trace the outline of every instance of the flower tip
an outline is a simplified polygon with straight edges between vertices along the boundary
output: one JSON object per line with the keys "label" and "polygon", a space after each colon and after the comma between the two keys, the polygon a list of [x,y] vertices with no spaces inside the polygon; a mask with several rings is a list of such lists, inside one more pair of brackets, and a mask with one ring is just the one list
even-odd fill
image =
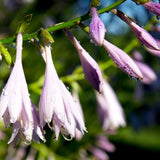
{"label": "flower tip", "polygon": [[102,46],[105,35],[106,29],[103,23],[99,17],[98,18],[98,14],[96,8],[92,7],[91,9],[92,17],[91,22],[89,26],[89,32],[90,38],[94,41],[96,45],[101,46]]}

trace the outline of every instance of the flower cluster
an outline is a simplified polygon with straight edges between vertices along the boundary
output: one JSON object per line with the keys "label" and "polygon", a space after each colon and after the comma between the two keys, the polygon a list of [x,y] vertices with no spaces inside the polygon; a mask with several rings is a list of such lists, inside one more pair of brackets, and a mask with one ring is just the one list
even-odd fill
{"label": "flower cluster", "polygon": [[78,104],[74,100],[72,96],[61,80],[59,79],[53,64],[51,53],[50,45],[48,44],[45,45],[45,50],[46,70],[43,88],[39,104],[39,116],[38,114],[35,105],[31,102],[23,70],[22,63],[22,46],[23,38],[21,33],[18,33],[17,38],[17,45],[16,60],[7,83],[4,88],[0,97],[0,115],[3,119],[6,127],[7,128],[12,124],[13,133],[8,143],[14,142],[14,146],[16,146],[19,138],[23,140],[27,143],[30,143],[32,139],[39,143],[39,136],[45,143],[43,128],[46,122],[50,126],[51,121],[53,125],[51,128],[54,130],[57,141],[60,131],[66,139],[67,136],[75,137],[77,129],[83,134],[86,130],[85,126],[82,112],[78,111],[80,110]]}
{"label": "flower cluster", "polygon": [[[10,125],[13,131],[8,143],[9,145],[12,141],[15,147],[20,139],[30,144],[33,138],[33,140],[39,143],[41,139],[44,143],[45,141],[44,127],[47,126],[54,132],[56,142],[61,134],[66,140],[71,140],[74,138],[79,141],[87,130],[85,126],[83,112],[78,98],[78,93],[72,94],[59,77],[53,62],[51,50],[52,38],[47,29],[43,29],[38,32],[38,38],[33,40],[38,46],[45,63],[45,69],[44,80],[37,108],[31,100],[25,76],[22,63],[23,39],[23,34],[19,31],[16,38],[17,42],[16,46],[16,59],[7,82],[2,91],[0,98],[0,119],[2,118],[7,129]],[[125,113],[113,89],[109,83],[110,79],[102,72],[101,68],[94,58],[87,52],[76,38],[69,30],[71,28],[65,26],[63,29],[66,35],[75,48],[84,73],[84,77],[95,90],[95,96],[97,107],[97,113],[102,131],[107,134],[116,133],[116,130],[120,127],[126,127],[126,122]],[[139,80],[144,84],[148,85],[157,80],[157,75],[150,66],[145,63],[142,56],[138,50],[136,49],[129,53],[124,51],[109,41],[105,36],[107,34],[107,30],[104,24],[100,18],[96,6],[91,5],[88,16],[92,15],[88,30],[89,39],[96,45],[94,46],[102,47],[106,50],[113,64],[129,76],[137,80]],[[160,57],[160,41],[156,39],[147,31],[138,25],[135,21],[119,10],[115,9],[111,9],[110,11],[117,16],[127,24],[135,35],[135,39],[138,39],[143,45],[146,50],[156,56]],[[106,152],[112,152],[116,149],[103,134],[96,137],[96,144],[89,146],[88,151],[94,155],[98,159],[109,159]],[[160,15],[160,4],[152,2],[139,3],[158,17]],[[3,53],[0,52],[0,65],[1,63]],[[78,21],[76,25],[82,24],[84,24]],[[40,37],[42,38],[43,44],[41,44]],[[139,0],[132,0],[136,2]]]}

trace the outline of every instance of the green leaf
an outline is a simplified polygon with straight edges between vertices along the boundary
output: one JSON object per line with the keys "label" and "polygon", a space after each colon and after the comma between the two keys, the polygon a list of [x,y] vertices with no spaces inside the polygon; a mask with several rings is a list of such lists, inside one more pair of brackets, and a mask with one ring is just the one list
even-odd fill
{"label": "green leaf", "polygon": [[17,29],[17,32],[15,33],[22,32],[20,33],[24,32],[24,31],[28,26],[29,25],[32,18],[32,14],[28,14],[30,15],[27,15],[21,20]]}

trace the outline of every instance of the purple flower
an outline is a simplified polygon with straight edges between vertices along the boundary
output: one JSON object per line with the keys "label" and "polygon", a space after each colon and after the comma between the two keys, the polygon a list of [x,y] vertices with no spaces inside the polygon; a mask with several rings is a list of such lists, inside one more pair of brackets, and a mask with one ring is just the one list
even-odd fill
{"label": "purple flower", "polygon": [[155,39],[145,30],[135,23],[133,22],[129,22],[131,23],[128,23],[132,30],[135,34],[137,38],[141,41],[143,45],[151,49],[158,50],[160,50],[160,49]]}
{"label": "purple flower", "polygon": [[152,2],[149,2],[141,4],[147,9],[154,14],[158,16],[160,16],[160,4],[158,3]]}
{"label": "purple flower", "polygon": [[141,81],[145,84],[150,84],[157,79],[157,77],[155,73],[152,68],[151,68],[146,64],[142,62],[138,61],[135,61],[135,62],[141,71],[141,72],[143,76],[143,80]]}
{"label": "purple flower", "polygon": [[108,152],[114,152],[115,150],[115,146],[111,143],[109,141],[106,136],[102,135],[98,135],[96,145],[97,146],[102,149]]}
{"label": "purple flower", "polygon": [[118,10],[114,9],[113,8],[112,12],[122,19],[125,22],[130,26],[132,30],[135,34],[138,39],[140,40],[143,45],[151,49],[158,50],[160,50],[160,49],[156,41],[152,36],[150,33],[149,33],[144,29],[138,25],[126,15],[122,12]]}
{"label": "purple flower", "polygon": [[11,138],[8,143],[14,141],[15,146],[16,145],[18,141],[18,137],[25,141],[30,142],[32,139],[34,133],[36,133],[43,140],[44,140],[42,131],[38,123],[38,118],[36,122],[34,117],[37,114],[35,109],[34,108],[29,96],[27,85],[23,70],[22,63],[22,46],[23,38],[21,34],[22,33],[18,33],[17,38],[17,46],[16,59],[15,64],[13,68],[7,83],[2,91],[2,93],[0,97],[0,118],[2,115],[6,127],[9,127],[10,123],[13,123],[13,132]]}
{"label": "purple flower", "polygon": [[99,160],[109,160],[109,158],[107,154],[108,153],[106,153],[102,150],[96,147],[91,147],[90,150],[95,157]]}
{"label": "purple flower", "polygon": [[[160,50],[156,50],[148,48],[146,48],[147,51],[155,56],[160,57]],[[156,39],[156,41],[159,47],[160,47],[160,41]]]}
{"label": "purple flower", "polygon": [[124,126],[126,125],[124,115],[123,110],[113,90],[109,84],[105,81],[104,81],[102,90],[101,94],[97,93],[96,93],[98,108],[99,117],[102,125],[103,129],[108,131],[109,130],[113,131],[117,129],[120,126]]}
{"label": "purple flower", "polygon": [[101,92],[102,80],[102,74],[100,69],[97,63],[84,49],[72,34],[68,31],[65,32],[67,36],[71,41],[77,50],[80,58],[84,73],[86,78],[90,83],[97,91]]}
{"label": "purple flower", "polygon": [[122,50],[109,42],[105,40],[103,42],[104,49],[105,48],[114,62],[119,68],[130,76],[137,79],[142,79],[143,77],[139,69],[133,60]]}
{"label": "purple flower", "polygon": [[92,40],[94,41],[96,45],[101,46],[103,42],[106,30],[106,29],[103,23],[99,17],[97,11],[95,7],[91,7],[91,11],[92,17],[89,27],[89,34]]}
{"label": "purple flower", "polygon": [[[80,102],[78,94],[78,93],[79,92],[74,89],[72,94],[75,102],[76,104],[77,111],[81,114],[81,116],[83,119],[84,122],[84,117],[82,108]],[[81,140],[83,135],[82,132],[80,132],[76,127],[75,139],[77,140]]]}
{"label": "purple flower", "polygon": [[137,58],[141,56],[141,55],[139,52],[135,51],[133,53],[133,56],[135,60],[134,60],[137,65],[139,68],[143,76],[143,78],[142,83],[146,84],[150,84],[157,79],[157,77],[155,73],[152,68],[151,68],[146,64],[141,61],[143,60],[142,57],[141,58]]}
{"label": "purple flower", "polygon": [[89,149],[92,154],[98,159],[96,160],[109,160],[109,158],[106,152],[101,149],[100,149],[97,147],[91,146],[93,147],[89,147],[91,148]]}
{"label": "purple flower", "polygon": [[83,119],[78,111],[76,107],[76,104],[71,95],[62,82],[60,81],[53,64],[51,53],[50,46],[45,45],[46,59],[46,66],[45,77],[42,91],[39,104],[40,124],[44,126],[46,122],[47,123],[53,122],[53,127],[50,128],[54,129],[55,135],[56,136],[55,140],[57,140],[60,132],[61,132],[64,137],[64,138],[68,136],[75,137],[76,128],[80,130],[81,132],[85,131],[85,128]]}

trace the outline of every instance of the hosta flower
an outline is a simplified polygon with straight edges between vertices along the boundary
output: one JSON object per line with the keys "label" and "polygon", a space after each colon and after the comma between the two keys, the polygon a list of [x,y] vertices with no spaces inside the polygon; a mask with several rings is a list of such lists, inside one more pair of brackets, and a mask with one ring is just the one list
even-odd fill
{"label": "hosta flower", "polygon": [[132,30],[135,34],[138,39],[140,40],[143,45],[151,49],[158,50],[160,50],[160,49],[156,41],[151,35],[152,34],[150,34],[145,30],[141,27],[135,23],[133,22],[129,22],[131,23],[128,23]]}
{"label": "hosta flower", "polygon": [[146,84],[150,84],[157,79],[157,77],[155,73],[152,68],[148,66],[148,65],[144,63],[139,61],[135,61],[135,62],[141,71],[142,75],[143,75],[143,79],[142,82]]}
{"label": "hosta flower", "polygon": [[84,73],[86,78],[90,83],[97,91],[101,92],[102,80],[102,74],[100,69],[96,61],[90,56],[86,50],[84,50],[84,49],[73,35],[68,31],[65,32],[68,37],[71,41],[77,50],[80,58]]}
{"label": "hosta flower", "polygon": [[97,146],[102,149],[108,152],[112,152],[115,151],[115,146],[111,143],[108,141],[110,140],[106,139],[108,138],[103,135],[98,135],[97,137],[96,146]]}
{"label": "hosta flower", "polygon": [[152,2],[149,2],[141,4],[147,9],[154,14],[158,16],[160,16],[160,4],[158,3]]}
{"label": "hosta flower", "polygon": [[89,34],[91,38],[91,41],[92,39],[95,43],[97,45],[101,46],[103,42],[106,30],[106,29],[103,23],[99,17],[97,11],[95,7],[91,7],[91,11],[92,17],[89,27]]}
{"label": "hosta flower", "polygon": [[16,59],[15,64],[13,68],[7,83],[2,91],[2,93],[0,97],[0,117],[2,116],[4,120],[6,127],[9,127],[9,123],[13,123],[13,131],[11,139],[10,138],[9,143],[13,141],[14,141],[16,145],[19,137],[20,139],[30,142],[33,136],[34,132],[38,135],[39,135],[41,139],[44,139],[40,128],[39,127],[38,120],[34,122],[35,118],[33,117],[37,115],[36,111],[33,107],[33,105],[30,99],[29,95],[26,81],[23,70],[22,63],[22,43],[23,41],[21,33],[18,33],[17,38],[17,44]]}
{"label": "hosta flower", "polygon": [[[156,50],[148,48],[145,49],[150,53],[155,56],[160,57],[160,50]],[[156,41],[159,47],[160,47],[160,41],[156,39]]]}
{"label": "hosta flower", "polygon": [[104,48],[105,48],[114,62],[119,68],[130,76],[137,79],[142,79],[143,77],[139,69],[133,60],[122,50],[116,46],[112,44],[106,40],[104,40],[103,43]]}
{"label": "hosta flower", "polygon": [[96,93],[98,108],[98,112],[101,123],[104,130],[109,130],[113,131],[117,129],[119,126],[123,126],[122,127],[126,125],[125,120],[124,113],[122,108],[113,90],[109,84],[105,81],[104,81],[102,90],[101,94],[97,93]]}
{"label": "hosta flower", "polygon": [[49,45],[45,45],[46,59],[46,66],[45,77],[42,91],[40,99],[39,106],[40,122],[43,127],[47,122],[50,125],[49,123],[52,122],[56,138],[55,138],[57,141],[60,132],[63,134],[61,135],[75,137],[75,134],[76,128],[80,130],[82,134],[85,129],[83,118],[81,116],[76,107],[76,104],[71,95],[62,82],[60,81],[56,71],[54,67],[51,54],[51,50]]}
{"label": "hosta flower", "polygon": [[135,60],[134,60],[137,65],[139,68],[143,76],[143,78],[142,82],[145,84],[150,84],[157,79],[157,77],[155,73],[151,67],[150,67],[146,64],[142,62],[142,58],[139,58],[138,59],[138,55],[139,53],[139,57],[140,57],[140,53],[134,51],[133,54]]}
{"label": "hosta flower", "polygon": [[144,29],[138,25],[123,13],[121,11],[114,9],[111,11],[118,16],[125,22],[127,23],[135,34],[138,39],[140,40],[143,45],[151,49],[158,50],[160,50],[160,49],[156,41],[152,36],[150,33],[149,33]]}
{"label": "hosta flower", "polygon": [[[77,111],[81,114],[81,116],[83,119],[84,122],[84,117],[82,108],[80,102],[78,94],[79,93],[75,90],[74,89],[72,94],[74,99],[74,100],[76,104]],[[81,140],[83,135],[82,132],[80,132],[76,127],[75,139],[77,140]]]}
{"label": "hosta flower", "polygon": [[99,148],[94,146],[92,146],[92,148],[91,146],[89,150],[94,156],[94,158],[95,156],[97,160],[109,160],[109,157],[106,152]]}

